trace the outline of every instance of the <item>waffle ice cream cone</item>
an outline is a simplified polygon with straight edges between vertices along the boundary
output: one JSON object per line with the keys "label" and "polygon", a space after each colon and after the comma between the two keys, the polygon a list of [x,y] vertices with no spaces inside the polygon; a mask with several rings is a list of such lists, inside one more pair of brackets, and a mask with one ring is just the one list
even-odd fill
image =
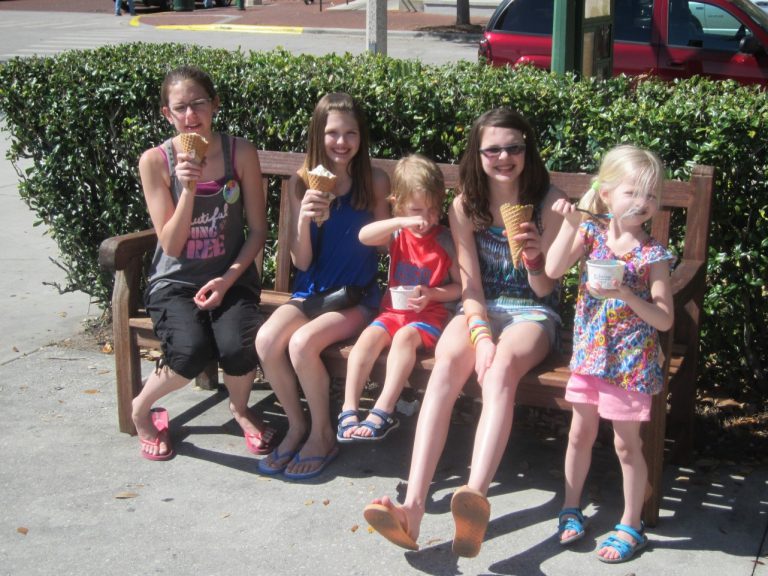
{"label": "waffle ice cream cone", "polygon": [[182,152],[193,154],[196,161],[202,163],[208,149],[209,143],[204,137],[196,133],[182,133],[179,135],[180,145]]}
{"label": "waffle ice cream cone", "polygon": [[[196,133],[181,133],[179,136],[179,142],[181,151],[193,155],[197,163],[202,163],[209,147],[209,142],[202,136]],[[192,181],[189,184],[194,187],[196,186],[196,182]]]}
{"label": "waffle ice cream cone", "polygon": [[[305,182],[309,188],[323,192],[328,199],[335,188],[336,182],[336,176],[321,165],[319,165],[312,170],[305,173]],[[328,219],[329,215],[327,210],[323,215],[314,219],[315,223],[320,227],[324,221]]]}
{"label": "waffle ice cream cone", "polygon": [[506,231],[510,249],[513,265],[516,269],[519,265],[524,243],[512,240],[514,236],[520,233],[520,225],[531,220],[533,213],[533,205],[522,205],[505,203],[500,208]]}

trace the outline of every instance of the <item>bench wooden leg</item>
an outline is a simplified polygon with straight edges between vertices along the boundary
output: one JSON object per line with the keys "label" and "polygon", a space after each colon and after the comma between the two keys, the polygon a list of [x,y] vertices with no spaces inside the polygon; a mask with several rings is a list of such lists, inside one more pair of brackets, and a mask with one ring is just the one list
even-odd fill
{"label": "bench wooden leg", "polygon": [[691,461],[693,452],[695,405],[699,356],[698,352],[700,339],[699,328],[704,291],[700,290],[684,308],[676,311],[675,324],[675,332],[677,340],[686,343],[686,352],[681,366],[670,382],[669,387],[671,394],[671,406],[669,419],[670,437],[674,442],[671,454],[671,461],[677,464],[687,464]]}
{"label": "bench wooden leg", "polygon": [[195,383],[198,388],[205,390],[213,391],[218,389],[219,382],[218,379],[218,365],[216,361],[212,361],[207,364],[205,368],[195,379]]}
{"label": "bench wooden leg", "polygon": [[129,316],[129,304],[127,300],[129,292],[125,287],[126,278],[124,273],[118,272],[115,277],[115,286],[113,292],[113,331],[116,377],[118,416],[119,430],[124,433],[135,435],[136,431],[132,418],[132,400],[141,391],[141,369],[139,351],[136,335],[130,328],[128,324]]}
{"label": "bench wooden leg", "polygon": [[664,457],[665,425],[666,417],[666,394],[660,393],[653,396],[652,405],[651,420],[643,425],[641,430],[644,454],[646,459],[648,470],[649,493],[647,494],[642,514],[645,524],[649,526],[655,526],[659,517],[659,510],[661,505]]}

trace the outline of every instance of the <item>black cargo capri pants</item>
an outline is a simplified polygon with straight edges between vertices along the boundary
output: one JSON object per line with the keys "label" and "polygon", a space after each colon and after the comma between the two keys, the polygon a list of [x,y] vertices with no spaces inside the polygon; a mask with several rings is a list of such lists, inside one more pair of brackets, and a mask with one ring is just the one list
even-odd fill
{"label": "black cargo capri pants", "polygon": [[163,358],[159,366],[167,366],[176,373],[190,380],[198,375],[211,359],[217,359],[225,374],[233,376],[243,376],[255,369],[258,361],[255,349],[255,336],[263,320],[259,310],[259,295],[248,287],[234,285],[226,293],[220,306],[210,311],[200,310],[192,300],[199,289],[191,286],[172,284],[158,289],[145,297],[147,310],[152,319],[155,333],[162,343]]}

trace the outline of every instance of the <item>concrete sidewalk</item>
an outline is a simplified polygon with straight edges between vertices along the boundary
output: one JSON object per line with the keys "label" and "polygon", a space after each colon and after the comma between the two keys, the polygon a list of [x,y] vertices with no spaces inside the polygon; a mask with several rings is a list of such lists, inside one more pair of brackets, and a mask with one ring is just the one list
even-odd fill
{"label": "concrete sidewalk", "polygon": [[[766,565],[752,562],[767,551],[761,548],[768,515],[768,469],[705,460],[691,468],[665,467],[664,504],[659,525],[648,530],[651,546],[630,563],[619,567],[603,564],[594,557],[595,546],[619,519],[622,507],[620,471],[609,442],[596,448],[586,501],[590,523],[586,539],[565,550],[553,538],[562,492],[562,467],[566,437],[548,422],[519,418],[491,492],[492,520],[480,556],[462,560],[451,554],[452,522],[449,506],[452,491],[466,481],[474,424],[454,424],[433,485],[419,541],[423,550],[405,553],[369,530],[362,517],[363,505],[378,495],[402,496],[407,475],[416,417],[401,417],[403,425],[383,444],[345,446],[324,474],[310,482],[297,483],[261,476],[231,417],[224,394],[198,391],[190,386],[162,400],[172,417],[171,434],[178,456],[169,462],[150,462],[139,457],[137,439],[117,432],[114,358],[90,346],[46,345],[76,332],[89,310],[85,295],[73,295],[72,309],[56,292],[29,277],[34,273],[47,280],[53,247],[26,229],[34,218],[24,204],[15,197],[16,175],[4,158],[5,134],[0,132],[0,174],[3,278],[6,283],[10,271],[26,279],[23,297],[12,297],[15,284],[9,282],[0,305],[4,336],[28,344],[0,364],[0,575],[133,575],[154,573],[194,575],[413,574],[445,575],[478,574],[577,576],[643,574],[768,576]],[[285,423],[269,389],[254,387],[253,408],[278,427]],[[7,323],[14,314],[27,322]]]}
{"label": "concrete sidewalk", "polygon": [[52,284],[66,285],[65,272],[55,264],[59,250],[43,226],[34,226],[36,217],[21,199],[18,192],[18,175],[6,157],[10,144],[4,121],[0,116],[0,270],[0,292],[3,296],[0,306],[2,321],[0,333],[0,365],[36,350],[41,346],[60,341],[81,329],[83,320],[97,316],[99,312],[98,307],[90,305],[88,296],[80,292],[61,295]]}
{"label": "concrete sidewalk", "polygon": [[[260,476],[229,414],[225,395],[186,388],[163,401],[172,416],[171,426],[177,457],[161,464],[139,458],[137,439],[117,433],[113,357],[94,351],[50,346],[0,366],[3,402],[0,406],[0,485],[0,573],[12,575],[161,574],[405,574],[626,575],[768,574],[765,565],[753,567],[768,514],[767,471],[732,465],[719,468],[665,469],[663,519],[648,532],[652,544],[630,564],[616,568],[595,559],[593,548],[620,518],[620,473],[610,446],[596,448],[586,511],[590,519],[587,538],[566,550],[552,540],[562,492],[563,437],[547,438],[527,423],[516,425],[507,453],[490,492],[492,519],[481,554],[475,559],[460,559],[451,554],[452,521],[448,506],[452,491],[466,480],[474,426],[454,424],[432,489],[420,539],[423,551],[405,553],[369,531],[362,517],[363,506],[375,496],[403,494],[416,417],[402,418],[404,425],[383,444],[344,446],[338,459],[316,480],[301,484]],[[252,397],[256,409],[277,426],[283,422],[268,390],[256,389]]]}

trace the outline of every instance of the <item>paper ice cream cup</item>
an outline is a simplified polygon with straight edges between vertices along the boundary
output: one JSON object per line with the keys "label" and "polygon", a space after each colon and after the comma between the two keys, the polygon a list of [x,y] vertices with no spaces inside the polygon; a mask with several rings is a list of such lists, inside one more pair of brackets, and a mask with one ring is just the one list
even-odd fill
{"label": "paper ice cream cup", "polygon": [[[625,266],[625,262],[618,260],[613,260],[607,259],[605,260],[587,260],[587,267],[588,283],[592,286],[602,288],[612,288],[614,279],[620,283],[623,281],[623,277]],[[590,293],[595,298],[603,298],[591,290]]]}
{"label": "paper ice cream cup", "polygon": [[399,286],[390,288],[390,292],[393,310],[409,310],[408,302],[409,298],[415,297],[417,294],[417,286]]}

